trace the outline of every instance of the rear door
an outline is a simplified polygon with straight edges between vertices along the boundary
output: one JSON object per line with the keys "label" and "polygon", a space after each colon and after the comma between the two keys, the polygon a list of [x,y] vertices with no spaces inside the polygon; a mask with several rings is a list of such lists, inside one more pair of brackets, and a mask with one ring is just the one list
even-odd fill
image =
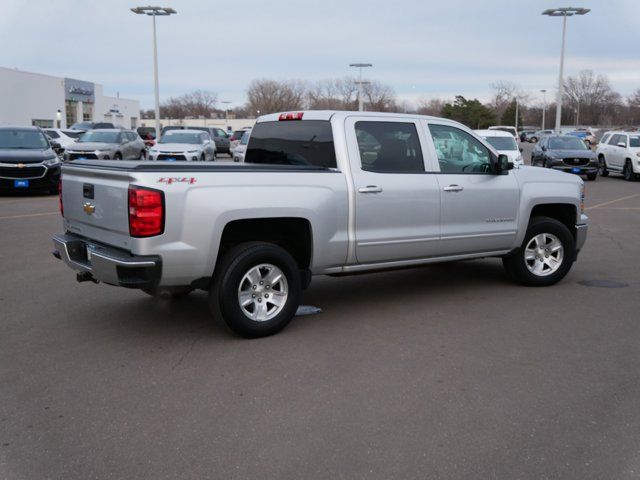
{"label": "rear door", "polygon": [[352,115],[345,120],[349,158],[355,191],[355,219],[356,255],[358,263],[365,264],[424,258],[438,255],[440,229],[440,197],[436,177],[426,173],[423,147],[425,138],[418,121],[404,118],[387,118],[383,121]]}
{"label": "rear door", "polygon": [[466,131],[451,125],[424,121],[424,127],[429,136],[430,146],[438,160],[439,171],[436,175],[440,189],[441,221],[441,242],[443,255],[452,255],[498,251],[511,248],[516,236],[520,194],[519,186],[512,171],[508,171],[506,175],[497,175],[492,172],[490,150],[475,137]]}

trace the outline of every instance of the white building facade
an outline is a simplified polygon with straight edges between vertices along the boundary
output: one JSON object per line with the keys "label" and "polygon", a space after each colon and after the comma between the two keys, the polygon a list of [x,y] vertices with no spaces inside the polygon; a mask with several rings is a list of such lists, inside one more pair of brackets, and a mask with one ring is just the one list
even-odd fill
{"label": "white building facade", "polygon": [[72,124],[83,121],[106,122],[126,128],[135,128],[139,126],[140,101],[104,95],[102,85],[82,80],[58,77],[0,67],[0,125],[8,125],[25,126],[34,125],[46,128],[69,128]]}

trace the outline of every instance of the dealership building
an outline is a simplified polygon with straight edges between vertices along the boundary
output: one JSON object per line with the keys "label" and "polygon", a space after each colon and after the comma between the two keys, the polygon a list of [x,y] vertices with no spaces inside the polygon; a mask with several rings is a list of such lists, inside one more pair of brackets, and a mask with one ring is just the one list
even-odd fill
{"label": "dealership building", "polygon": [[12,125],[21,126],[34,125],[46,128],[67,128],[77,122],[86,121],[107,122],[126,128],[135,128],[139,126],[140,105],[139,101],[117,97],[104,96],[102,85],[88,81],[69,78],[64,78],[0,67],[0,125]]}

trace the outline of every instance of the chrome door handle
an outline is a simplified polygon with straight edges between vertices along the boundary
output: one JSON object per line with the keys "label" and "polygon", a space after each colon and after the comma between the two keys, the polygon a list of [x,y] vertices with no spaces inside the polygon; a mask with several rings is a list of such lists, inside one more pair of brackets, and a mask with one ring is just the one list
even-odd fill
{"label": "chrome door handle", "polygon": [[361,193],[380,193],[383,191],[382,187],[372,185],[368,185],[368,186],[361,188],[357,190]]}
{"label": "chrome door handle", "polygon": [[463,190],[464,188],[464,187],[457,185],[453,184],[443,188],[444,191],[451,192],[458,192]]}

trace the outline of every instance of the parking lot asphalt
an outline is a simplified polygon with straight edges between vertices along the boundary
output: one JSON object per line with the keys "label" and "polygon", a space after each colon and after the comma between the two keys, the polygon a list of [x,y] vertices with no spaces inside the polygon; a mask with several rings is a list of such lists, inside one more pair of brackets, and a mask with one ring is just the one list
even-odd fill
{"label": "parking lot asphalt", "polygon": [[[640,258],[637,253],[640,225],[640,182],[630,183],[615,175],[587,183],[586,201],[591,224],[586,245],[569,275],[558,286],[535,289],[509,283],[497,258],[341,278],[317,277],[304,296],[304,303],[322,307],[322,314],[296,318],[280,335],[257,340],[240,340],[210,318],[203,292],[172,302],[157,301],[140,292],[75,281],[73,273],[52,257],[50,235],[61,230],[56,196],[0,197],[0,479],[329,479],[428,479],[631,479],[640,477]],[[594,280],[618,282],[619,288],[601,288],[580,284]]]}

